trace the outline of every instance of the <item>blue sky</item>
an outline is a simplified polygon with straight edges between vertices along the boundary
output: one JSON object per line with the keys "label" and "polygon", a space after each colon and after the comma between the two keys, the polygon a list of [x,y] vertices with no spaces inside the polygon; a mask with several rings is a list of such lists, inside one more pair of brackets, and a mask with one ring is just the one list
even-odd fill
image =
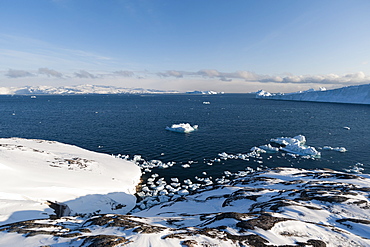
{"label": "blue sky", "polygon": [[94,0],[0,0],[0,86],[49,85],[54,86],[66,85],[89,84],[174,90],[213,90],[229,92],[249,92],[261,89],[273,91],[292,91],[323,86],[329,88],[370,82],[370,0],[254,0]]}

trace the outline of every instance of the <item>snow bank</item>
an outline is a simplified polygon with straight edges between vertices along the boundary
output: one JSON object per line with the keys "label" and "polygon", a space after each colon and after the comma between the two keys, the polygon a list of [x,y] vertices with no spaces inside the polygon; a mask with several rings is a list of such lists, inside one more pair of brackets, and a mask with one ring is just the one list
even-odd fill
{"label": "snow bank", "polygon": [[181,123],[179,124],[174,124],[170,127],[167,126],[165,129],[170,131],[184,133],[189,133],[194,131],[198,129],[198,125],[191,126],[189,123]]}
{"label": "snow bank", "polygon": [[66,210],[58,213],[65,215],[103,213],[120,213],[125,214],[135,206],[136,199],[133,195],[136,191],[135,187],[140,181],[141,172],[139,167],[132,162],[121,159],[105,154],[97,153],[73,146],[56,142],[13,138],[9,139],[0,139],[0,225],[25,220],[39,218],[47,218],[55,213],[48,205],[61,208],[63,203]]}
{"label": "snow bank", "polygon": [[293,93],[288,93],[286,94],[282,93],[272,94],[265,91],[261,90],[256,93],[256,98],[261,99],[287,100],[298,101],[307,101],[324,102],[341,103],[364,104],[370,104],[370,84],[364,84],[366,85],[351,86],[330,90],[325,90],[321,88],[320,90],[316,91],[312,89],[306,91],[302,91]]}

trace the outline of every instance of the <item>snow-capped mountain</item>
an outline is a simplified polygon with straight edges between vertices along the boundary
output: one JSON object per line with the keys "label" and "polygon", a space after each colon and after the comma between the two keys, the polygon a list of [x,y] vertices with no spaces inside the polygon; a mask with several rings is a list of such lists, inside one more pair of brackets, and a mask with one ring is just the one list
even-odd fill
{"label": "snow-capped mountain", "polygon": [[136,88],[126,88],[110,86],[92,85],[86,84],[84,85],[52,87],[54,86],[35,86],[13,87],[0,87],[0,95],[12,95],[16,94],[21,95],[49,94],[150,94],[173,93],[179,93],[176,91],[166,91],[150,89]]}

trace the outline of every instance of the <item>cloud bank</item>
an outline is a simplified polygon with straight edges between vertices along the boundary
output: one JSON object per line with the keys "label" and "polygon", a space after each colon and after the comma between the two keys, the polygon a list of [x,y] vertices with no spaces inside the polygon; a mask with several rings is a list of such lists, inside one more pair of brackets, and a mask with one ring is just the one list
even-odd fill
{"label": "cloud bank", "polygon": [[61,72],[45,67],[34,71],[10,69],[4,72],[0,72],[11,81],[17,79],[28,78],[32,77],[34,81],[39,78],[47,79],[51,82],[61,79],[69,79],[63,81],[68,82],[72,80],[76,83],[90,83],[89,80],[95,80],[91,83],[105,84],[109,83],[113,86],[129,84],[145,87],[150,85],[150,88],[172,90],[191,89],[191,87],[213,89],[222,91],[241,92],[245,92],[249,90],[253,90],[257,87],[266,87],[267,91],[272,87],[278,90],[282,88],[286,89],[290,87],[294,90],[316,85],[320,86],[324,85],[329,87],[365,84],[370,83],[370,77],[361,72],[340,75],[336,74],[316,75],[293,75],[289,74],[283,75],[264,75],[249,71],[224,72],[213,69],[204,69],[197,71],[191,71],[171,70],[158,72],[142,71],[120,70],[109,72],[101,72],[82,70],[70,73]]}

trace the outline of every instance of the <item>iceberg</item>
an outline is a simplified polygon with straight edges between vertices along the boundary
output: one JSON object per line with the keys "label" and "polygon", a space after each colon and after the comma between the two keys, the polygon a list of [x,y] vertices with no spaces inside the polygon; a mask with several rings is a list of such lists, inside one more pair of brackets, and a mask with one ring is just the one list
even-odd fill
{"label": "iceberg", "polygon": [[256,98],[259,99],[287,100],[290,101],[304,101],[321,102],[340,103],[363,104],[370,104],[370,84],[363,84],[365,85],[349,86],[331,90],[327,90],[324,88],[320,88],[319,90],[315,90],[311,89],[306,91],[302,91],[291,93],[274,93],[274,94],[261,90],[256,93]]}
{"label": "iceberg", "polygon": [[165,129],[170,131],[184,133],[189,133],[194,131],[198,129],[198,125],[191,126],[189,123],[182,123],[178,124],[172,124],[172,126],[170,127],[167,126]]}
{"label": "iceberg", "polygon": [[224,92],[208,91],[189,91],[185,93],[188,94],[194,94],[209,95],[224,94]]}
{"label": "iceberg", "polygon": [[303,156],[310,156],[316,158],[317,158],[321,157],[321,153],[317,151],[314,147],[307,146],[305,145],[306,141],[306,140],[305,136],[301,135],[299,135],[292,138],[290,137],[280,137],[271,139],[270,142],[275,143],[279,145],[279,149],[285,151],[289,153],[295,154]]}

